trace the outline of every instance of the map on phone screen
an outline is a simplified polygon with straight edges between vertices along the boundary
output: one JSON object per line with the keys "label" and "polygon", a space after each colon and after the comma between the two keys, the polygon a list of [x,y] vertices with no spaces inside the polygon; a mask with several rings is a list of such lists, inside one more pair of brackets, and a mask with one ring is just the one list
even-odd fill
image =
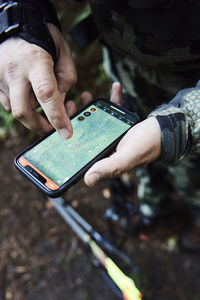
{"label": "map on phone screen", "polygon": [[131,121],[127,123],[123,119],[118,112],[114,113],[106,107],[101,107],[101,105],[92,105],[83,111],[72,120],[73,132],[73,136],[68,140],[64,140],[56,131],[23,155],[25,159],[59,186],[63,184],[100,153],[115,140],[131,127]]}

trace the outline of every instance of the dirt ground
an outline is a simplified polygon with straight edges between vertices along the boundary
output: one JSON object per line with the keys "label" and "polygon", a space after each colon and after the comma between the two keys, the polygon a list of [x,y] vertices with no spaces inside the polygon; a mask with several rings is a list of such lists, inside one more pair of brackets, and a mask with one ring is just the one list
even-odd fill
{"label": "dirt ground", "polygon": [[[0,144],[0,155],[1,159],[0,170],[1,185],[0,190],[1,199],[0,204],[0,300],[66,300],[70,299],[79,300],[85,300],[102,299],[113,300],[117,297],[111,292],[97,271],[93,268],[83,247],[69,227],[65,223],[43,195],[16,170],[13,165],[13,157],[29,143],[23,137],[29,134],[25,132],[22,136],[13,136],[5,142]],[[143,286],[141,291],[147,294],[146,299],[161,300],[200,300],[199,280],[200,276],[200,256],[196,253],[187,253],[179,249],[178,239],[184,225],[185,212],[180,201],[174,207],[171,215],[160,221],[154,231],[149,236],[137,238],[130,237],[123,247],[140,269],[140,274],[146,279],[148,288]],[[82,181],[67,192],[65,196],[72,204],[97,230],[104,231],[106,227],[104,225],[102,215],[110,200],[106,198],[107,185],[103,182],[89,190]]]}

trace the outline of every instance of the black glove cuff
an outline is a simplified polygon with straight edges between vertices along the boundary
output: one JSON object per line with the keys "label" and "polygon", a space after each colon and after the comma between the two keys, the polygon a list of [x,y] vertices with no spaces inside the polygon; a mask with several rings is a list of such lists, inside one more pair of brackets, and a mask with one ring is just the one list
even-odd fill
{"label": "black glove cuff", "polygon": [[187,154],[190,143],[190,137],[189,132],[185,130],[185,115],[182,113],[173,113],[175,114],[163,115],[157,115],[156,118],[158,121],[161,129],[162,137],[162,151],[160,159],[163,161],[168,162],[168,163],[175,162],[186,155],[186,152]]}
{"label": "black glove cuff", "polygon": [[11,36],[16,35],[29,42],[37,45],[41,47],[50,53],[55,63],[56,60],[56,48],[53,40],[47,26],[47,23],[51,23],[57,26],[61,30],[60,24],[57,18],[56,13],[53,6],[49,0],[45,0],[39,1],[35,0],[3,1],[0,0],[0,43],[7,39],[7,38]]}

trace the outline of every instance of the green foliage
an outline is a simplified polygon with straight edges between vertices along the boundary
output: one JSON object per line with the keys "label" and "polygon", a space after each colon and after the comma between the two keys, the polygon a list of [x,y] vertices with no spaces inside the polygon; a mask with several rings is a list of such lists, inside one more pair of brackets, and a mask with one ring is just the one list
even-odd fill
{"label": "green foliage", "polygon": [[11,113],[7,112],[2,106],[1,104],[0,107],[0,140],[6,138],[14,125],[14,119]]}
{"label": "green foliage", "polygon": [[75,16],[73,22],[72,21],[72,26],[74,26],[74,25],[79,23],[80,22],[85,18],[91,13],[91,10],[89,5],[84,6],[86,7],[81,11],[81,13]]}
{"label": "green foliage", "polygon": [[98,67],[99,71],[99,75],[96,79],[95,84],[98,86],[102,86],[106,84],[107,82],[108,84],[108,78],[106,74],[102,64],[101,63]]}

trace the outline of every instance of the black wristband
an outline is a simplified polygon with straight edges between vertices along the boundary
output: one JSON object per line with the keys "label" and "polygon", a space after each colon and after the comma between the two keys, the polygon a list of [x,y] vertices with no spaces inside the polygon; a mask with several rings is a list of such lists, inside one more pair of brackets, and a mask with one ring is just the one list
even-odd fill
{"label": "black wristband", "polygon": [[157,115],[156,118],[158,121],[161,129],[162,137],[162,147],[161,160],[167,162],[175,162],[179,159],[186,155],[188,148],[190,144],[190,136],[188,130],[186,133],[185,126],[185,115],[182,113],[173,113],[175,114],[163,115]]}
{"label": "black wristband", "polygon": [[61,30],[60,24],[57,18],[56,13],[52,4],[49,0],[40,0],[42,1],[33,0],[4,1],[0,0],[0,43],[7,39],[7,38],[11,36],[16,35],[29,42],[37,45],[41,47],[51,54],[51,55],[55,63],[56,60],[56,48],[54,42],[48,29],[47,23],[51,23],[57,26]]}

